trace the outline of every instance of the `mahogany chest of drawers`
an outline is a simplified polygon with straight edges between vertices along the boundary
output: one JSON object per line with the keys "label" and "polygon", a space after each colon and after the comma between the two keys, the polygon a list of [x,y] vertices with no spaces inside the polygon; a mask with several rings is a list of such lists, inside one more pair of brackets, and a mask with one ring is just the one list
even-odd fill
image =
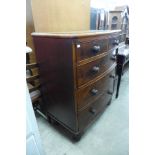
{"label": "mahogany chest of drawers", "polygon": [[41,89],[44,102],[43,106],[46,114],[48,118],[56,121],[70,131],[76,137],[80,137],[81,133],[102,113],[110,102],[112,97],[114,87],[115,69],[116,64],[112,57],[112,53],[116,46],[119,39],[120,30],[109,30],[105,31],[84,31],[65,33],[32,33],[36,54],[37,62],[39,66]]}

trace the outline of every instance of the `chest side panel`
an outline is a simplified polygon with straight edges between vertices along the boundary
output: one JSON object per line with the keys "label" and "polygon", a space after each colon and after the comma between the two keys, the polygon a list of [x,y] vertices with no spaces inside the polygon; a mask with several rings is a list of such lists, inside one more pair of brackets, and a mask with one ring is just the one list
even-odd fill
{"label": "chest side panel", "polygon": [[43,98],[45,103],[44,104],[45,111],[50,115],[51,115],[72,130],[76,131],[76,117],[75,113],[74,92],[74,79],[73,62],[72,41],[71,39],[66,39],[47,37],[33,37],[34,41],[36,54],[37,62],[39,65],[41,87]]}

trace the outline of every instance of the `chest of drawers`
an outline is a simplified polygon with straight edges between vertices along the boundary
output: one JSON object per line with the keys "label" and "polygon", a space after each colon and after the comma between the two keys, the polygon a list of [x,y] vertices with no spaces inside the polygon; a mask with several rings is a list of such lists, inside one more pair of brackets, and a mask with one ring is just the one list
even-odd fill
{"label": "chest of drawers", "polygon": [[79,136],[105,109],[111,100],[113,92],[114,81],[115,73],[115,68],[116,64],[112,57],[112,53],[116,46],[119,37],[120,30],[109,30],[107,31],[82,31],[74,33],[32,33],[34,43],[35,47],[36,55],[37,62],[39,66],[41,89],[44,102],[43,107],[48,118],[54,120],[58,122],[76,136]]}

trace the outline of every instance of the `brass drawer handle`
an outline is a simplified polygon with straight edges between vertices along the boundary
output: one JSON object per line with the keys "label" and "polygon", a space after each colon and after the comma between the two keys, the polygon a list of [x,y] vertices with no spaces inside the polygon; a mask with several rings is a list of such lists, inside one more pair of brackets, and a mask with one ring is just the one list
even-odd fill
{"label": "brass drawer handle", "polygon": [[98,90],[94,88],[90,91],[92,95],[96,95],[98,92]]}
{"label": "brass drawer handle", "polygon": [[95,73],[99,72],[100,68],[96,66],[95,65],[92,69],[92,72]]}
{"label": "brass drawer handle", "polygon": [[100,52],[101,49],[99,45],[95,45],[94,47],[93,45],[93,52],[97,53]]}
{"label": "brass drawer handle", "polygon": [[91,107],[89,111],[91,113],[94,115],[97,113],[96,109],[95,109]]}

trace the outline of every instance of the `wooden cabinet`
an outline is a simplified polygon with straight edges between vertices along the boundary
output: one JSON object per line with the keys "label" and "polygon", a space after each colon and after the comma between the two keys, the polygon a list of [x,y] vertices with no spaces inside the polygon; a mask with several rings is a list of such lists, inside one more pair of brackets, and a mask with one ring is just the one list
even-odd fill
{"label": "wooden cabinet", "polygon": [[35,47],[36,53],[37,62],[39,66],[41,87],[43,97],[44,101],[44,107],[46,115],[50,118],[58,122],[76,136],[83,132],[105,109],[110,102],[112,97],[114,86],[115,70],[116,64],[112,57],[112,53],[115,49],[117,45],[115,41],[119,36],[121,30],[108,30],[106,31],[82,31],[71,33],[32,33],[33,38]]}

